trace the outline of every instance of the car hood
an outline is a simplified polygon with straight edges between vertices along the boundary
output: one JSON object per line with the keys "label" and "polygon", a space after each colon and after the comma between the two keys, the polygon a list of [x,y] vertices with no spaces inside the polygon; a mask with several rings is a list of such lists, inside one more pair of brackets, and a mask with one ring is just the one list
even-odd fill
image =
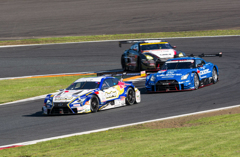
{"label": "car hood", "polygon": [[93,91],[93,89],[89,89],[85,90],[65,90],[58,93],[53,97],[53,101],[56,102],[68,102],[73,100],[78,97],[86,94]]}
{"label": "car hood", "polygon": [[170,70],[163,70],[157,71],[159,72],[155,74],[158,79],[170,79],[172,78],[176,79],[180,78],[181,80],[181,76],[185,75],[195,70],[191,69],[172,69]]}
{"label": "car hood", "polygon": [[145,53],[149,53],[154,55],[160,58],[173,58],[174,54],[174,50],[172,49],[159,49],[157,50],[147,50],[142,52]]}

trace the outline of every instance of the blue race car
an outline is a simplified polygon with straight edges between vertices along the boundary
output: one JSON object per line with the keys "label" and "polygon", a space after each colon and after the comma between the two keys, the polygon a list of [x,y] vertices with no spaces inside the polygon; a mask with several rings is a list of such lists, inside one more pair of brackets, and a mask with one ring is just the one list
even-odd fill
{"label": "blue race car", "polygon": [[206,62],[204,59],[200,58],[201,57],[213,56],[217,56],[221,57],[223,53],[218,53],[220,54],[212,55],[205,55],[203,54],[198,57],[194,57],[194,56],[178,58],[170,59],[162,66],[161,70],[156,73],[148,75],[146,79],[145,85],[148,92],[160,92],[177,91],[192,90],[196,90],[207,85],[214,84],[218,82],[219,77],[219,73],[218,66],[213,64],[214,63]]}
{"label": "blue race car", "polygon": [[71,114],[85,113],[92,112],[96,112],[99,110],[103,110],[127,105],[131,105],[135,103],[139,103],[141,100],[140,95],[140,91],[130,82],[123,82],[114,77],[101,76],[101,77],[81,78],[72,83],[68,88],[61,90],[55,94],[51,94],[47,95],[44,101],[44,105],[42,108],[42,113],[45,115]]}

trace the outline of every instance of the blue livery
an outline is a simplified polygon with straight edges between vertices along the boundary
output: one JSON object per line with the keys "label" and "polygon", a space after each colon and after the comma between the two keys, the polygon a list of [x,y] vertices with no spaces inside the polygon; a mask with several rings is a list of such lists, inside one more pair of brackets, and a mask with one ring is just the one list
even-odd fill
{"label": "blue livery", "polygon": [[219,73],[218,66],[213,64],[214,63],[207,62],[203,59],[198,57],[184,57],[182,58],[178,58],[170,59],[162,66],[161,70],[156,73],[148,75],[146,79],[145,85],[148,92],[165,92],[172,91],[195,90],[204,86],[217,83],[219,78]]}

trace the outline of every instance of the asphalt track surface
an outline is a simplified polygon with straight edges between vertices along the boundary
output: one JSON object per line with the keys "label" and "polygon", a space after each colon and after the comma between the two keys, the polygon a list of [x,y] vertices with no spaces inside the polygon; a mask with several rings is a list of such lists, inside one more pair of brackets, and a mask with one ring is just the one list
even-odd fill
{"label": "asphalt track surface", "polygon": [[[60,116],[41,116],[41,108],[43,104],[43,99],[15,104],[0,106],[0,146],[10,144],[40,139],[57,136],[80,132],[127,124],[137,122],[167,117],[195,112],[231,106],[239,104],[240,74],[240,58],[239,47],[240,37],[221,37],[217,38],[202,38],[180,39],[174,39],[168,40],[172,45],[176,45],[178,49],[183,50],[188,54],[214,53],[223,52],[223,57],[208,57],[204,59],[218,65],[220,72],[220,81],[216,84],[199,89],[195,91],[148,94],[144,92],[144,82],[138,82],[134,84],[142,91],[142,101],[140,104],[88,114]],[[13,64],[11,69],[15,69],[14,61],[8,61],[14,58],[19,67],[24,67],[28,62],[30,67],[35,70],[24,73],[24,75],[37,74],[43,74],[44,70],[41,72],[41,67],[47,70],[46,63],[56,63],[51,65],[52,69],[47,72],[52,73],[78,71],[73,66],[84,67],[82,71],[101,70],[111,70],[118,69],[120,65],[119,57],[125,48],[117,48],[117,42],[107,42],[105,43],[71,44],[61,45],[39,46],[12,48],[5,48],[0,50],[6,55],[9,54],[9,57],[5,57],[6,63]],[[81,52],[87,52],[91,53],[87,55],[81,60]],[[1,77],[8,77],[11,73],[5,74],[1,71]],[[17,70],[15,75],[20,77],[23,72]],[[36,67],[29,64],[35,62],[39,60]],[[91,60],[94,65],[89,66]],[[79,57],[74,57],[75,53]],[[81,63],[84,59],[86,62]],[[36,54],[31,56],[31,53]],[[46,58],[49,58],[46,62]],[[70,62],[72,58],[73,62]]]}
{"label": "asphalt track surface", "polygon": [[40,0],[0,0],[0,40],[43,37],[58,36],[94,35],[132,33],[158,32],[202,30],[225,29],[239,28],[240,20],[240,14],[239,10],[240,2],[239,0],[203,0],[199,1],[183,0],[126,0],[117,1],[107,0],[80,0],[82,1],[74,0]]}

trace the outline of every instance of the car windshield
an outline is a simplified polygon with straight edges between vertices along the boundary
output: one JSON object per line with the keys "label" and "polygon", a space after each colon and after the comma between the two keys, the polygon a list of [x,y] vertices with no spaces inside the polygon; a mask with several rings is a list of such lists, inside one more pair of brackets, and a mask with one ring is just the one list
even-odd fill
{"label": "car windshield", "polygon": [[140,50],[145,51],[143,50],[148,50],[163,49],[173,49],[170,44],[146,44],[148,45],[143,44],[145,45],[140,45]]}
{"label": "car windshield", "polygon": [[195,68],[194,60],[172,60],[174,61],[170,61],[164,62],[166,63],[162,66],[161,70],[177,69],[190,69]]}
{"label": "car windshield", "polygon": [[99,82],[76,82],[72,84],[67,88],[65,89],[67,90],[74,90],[89,89],[94,89],[99,87]]}

